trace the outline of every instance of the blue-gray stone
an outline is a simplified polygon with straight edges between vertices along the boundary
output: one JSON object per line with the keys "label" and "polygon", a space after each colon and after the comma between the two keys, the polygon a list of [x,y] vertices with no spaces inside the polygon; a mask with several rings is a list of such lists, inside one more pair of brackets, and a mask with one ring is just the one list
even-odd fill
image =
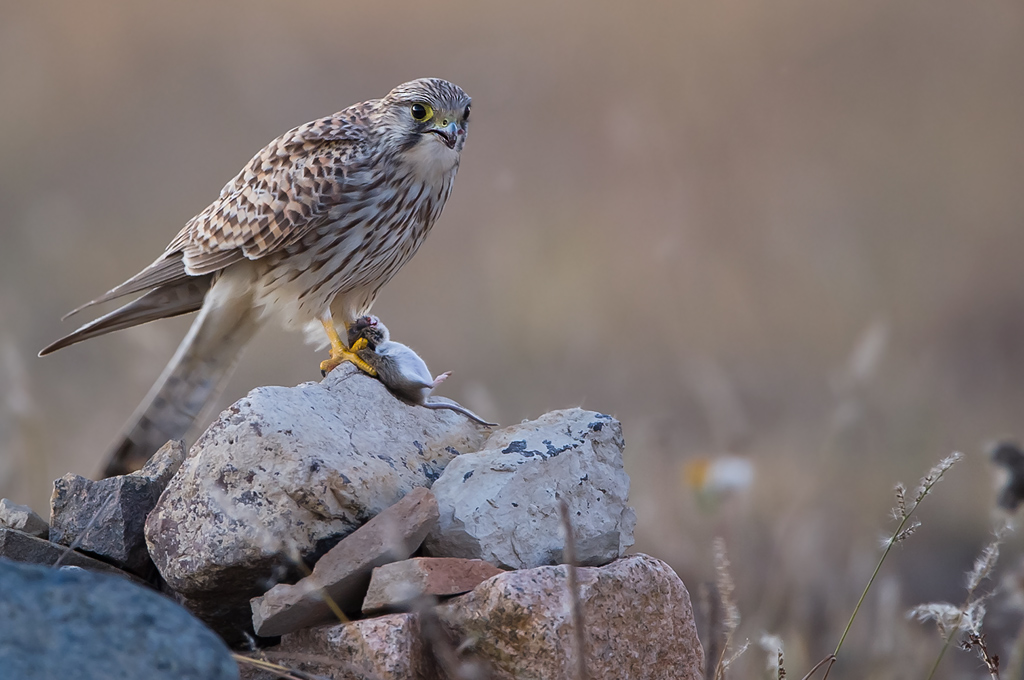
{"label": "blue-gray stone", "polygon": [[82,680],[238,680],[239,671],[223,641],[181,606],[153,591],[120,578],[74,569],[55,569],[0,559],[0,677],[24,680],[50,680],[54,678],[74,678]]}

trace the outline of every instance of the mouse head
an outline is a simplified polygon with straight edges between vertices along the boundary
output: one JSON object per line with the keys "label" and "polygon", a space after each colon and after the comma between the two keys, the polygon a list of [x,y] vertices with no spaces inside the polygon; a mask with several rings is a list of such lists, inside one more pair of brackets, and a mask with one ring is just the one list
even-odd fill
{"label": "mouse head", "polygon": [[365,339],[369,348],[374,351],[377,346],[389,340],[389,334],[387,329],[376,316],[364,316],[357,319],[354,323],[350,325],[348,332],[348,340],[350,348],[359,338]]}

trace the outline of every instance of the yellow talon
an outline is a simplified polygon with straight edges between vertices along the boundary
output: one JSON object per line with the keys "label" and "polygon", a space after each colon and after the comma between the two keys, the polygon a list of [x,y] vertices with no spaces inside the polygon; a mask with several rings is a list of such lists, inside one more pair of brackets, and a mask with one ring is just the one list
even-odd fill
{"label": "yellow talon", "polygon": [[324,376],[343,362],[348,361],[354,364],[360,369],[371,376],[376,377],[377,373],[375,369],[368,364],[355,353],[363,349],[367,346],[366,338],[359,338],[351,348],[346,348],[332,322],[322,320],[321,322],[327,334],[331,344],[330,351],[330,358],[321,362],[320,367],[321,372]]}

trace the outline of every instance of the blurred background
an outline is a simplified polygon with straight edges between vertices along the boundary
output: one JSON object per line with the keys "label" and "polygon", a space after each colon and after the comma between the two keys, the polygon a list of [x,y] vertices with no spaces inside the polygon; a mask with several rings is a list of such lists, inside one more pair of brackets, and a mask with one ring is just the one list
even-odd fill
{"label": "blurred background", "polygon": [[[782,637],[790,676],[799,677],[832,650],[877,559],[896,481],[911,484],[953,449],[966,455],[921,507],[922,527],[890,556],[830,678],[925,676],[941,645],[932,627],[904,620],[906,608],[929,600],[963,600],[963,577],[993,526],[994,471],[983,453],[987,440],[1024,433],[1024,12],[1018,0],[696,2],[308,2],[3,2],[0,18],[0,494],[47,514],[51,481],[65,473],[98,474],[108,447],[182,339],[191,318],[158,322],[36,359],[38,349],[77,326],[60,316],[145,267],[261,146],[290,128],[424,75],[448,77],[474,97],[473,123],[453,196],[422,250],[383,291],[374,310],[437,371],[455,371],[440,392],[503,424],[578,404],[622,420],[638,522],[636,548],[670,561],[700,605],[713,577],[712,537],[724,536],[743,620],[735,638],[754,642],[729,674],[759,678],[766,661],[756,642],[765,631]],[[256,386],[317,380],[320,357],[297,336],[269,327],[250,347],[221,404],[225,406]],[[1021,623],[1010,578],[1019,565],[1022,536],[1010,535],[1001,559],[987,623],[992,649],[1008,660]],[[716,494],[706,467],[726,454],[743,460],[735,492]],[[975,657],[951,649],[937,677],[970,677],[982,672]]]}

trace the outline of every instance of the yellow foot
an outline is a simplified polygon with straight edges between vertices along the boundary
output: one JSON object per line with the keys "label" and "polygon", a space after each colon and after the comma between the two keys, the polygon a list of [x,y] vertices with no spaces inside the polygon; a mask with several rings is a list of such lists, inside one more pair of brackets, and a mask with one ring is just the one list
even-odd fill
{"label": "yellow foot", "polygon": [[359,338],[350,349],[345,347],[332,323],[327,321],[321,321],[331,342],[330,358],[321,362],[320,367],[322,377],[345,361],[353,363],[360,369],[371,376],[377,377],[377,371],[355,353],[367,347],[366,338]]}

